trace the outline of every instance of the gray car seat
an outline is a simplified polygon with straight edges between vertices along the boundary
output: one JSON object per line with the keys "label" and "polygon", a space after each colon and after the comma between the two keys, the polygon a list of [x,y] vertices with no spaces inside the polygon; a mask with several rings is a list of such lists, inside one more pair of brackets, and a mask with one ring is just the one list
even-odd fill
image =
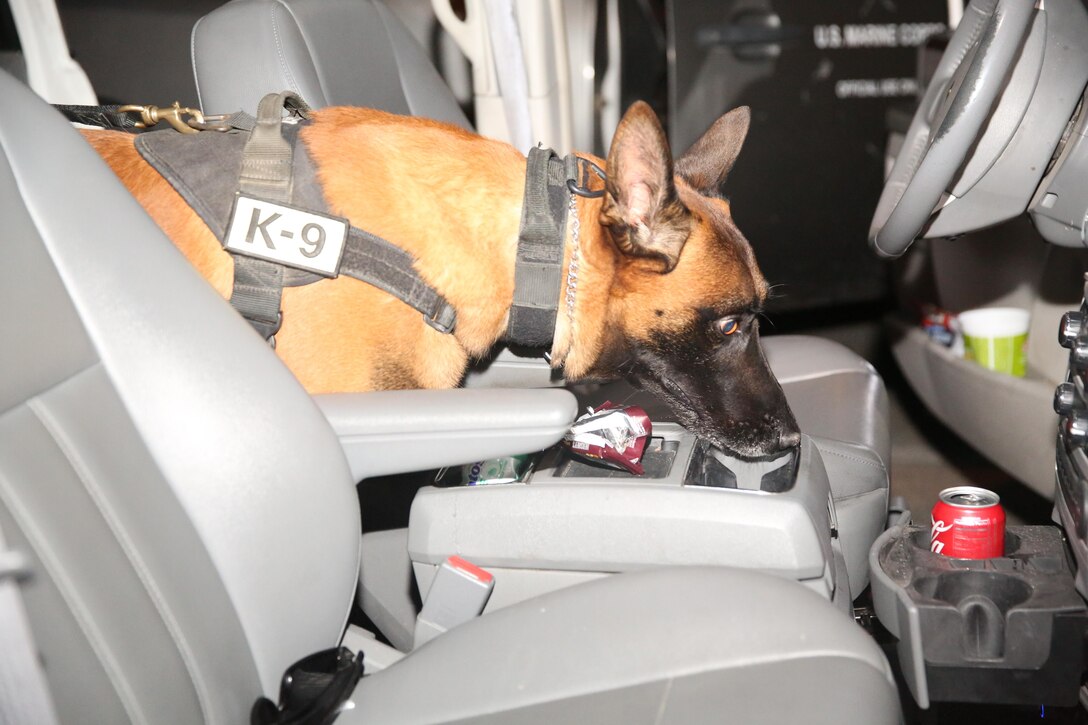
{"label": "gray car seat", "polygon": [[[0,267],[0,370],[0,528],[9,547],[26,557],[31,575],[20,586],[36,648],[61,723],[242,723],[259,694],[275,698],[281,674],[296,659],[338,643],[353,599],[360,547],[358,498],[340,444],[323,415],[264,343],[188,265],[79,136],[53,111],[11,77],[0,72],[0,92],[15,111],[0,117],[0,205],[6,225],[0,239],[7,263]],[[888,665],[873,640],[828,602],[795,583],[752,572],[710,568],[679,568],[620,575],[553,593],[467,623],[360,682],[339,722],[717,722],[727,715],[743,722],[896,722],[897,698]],[[536,391],[561,407],[571,404],[565,391]],[[0,682],[0,715],[13,695],[7,680]]]}

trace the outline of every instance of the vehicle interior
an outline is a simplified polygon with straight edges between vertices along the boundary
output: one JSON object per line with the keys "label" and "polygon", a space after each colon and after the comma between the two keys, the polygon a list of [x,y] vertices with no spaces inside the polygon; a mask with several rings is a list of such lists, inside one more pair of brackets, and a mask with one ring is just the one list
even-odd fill
{"label": "vehicle interior", "polygon": [[[764,2],[717,22],[705,3],[544,2],[384,3],[379,0],[235,0],[190,8],[167,22],[202,114],[255,113],[264,95],[290,89],[314,108],[350,104],[443,121],[515,145],[604,151],[626,100],[655,92],[677,154],[689,144],[686,128],[710,123],[739,97],[713,80],[726,68],[758,80],[788,62],[791,44],[875,46],[888,27],[917,72],[917,85],[898,84],[879,108],[881,146],[867,160],[887,175],[867,187],[866,231],[826,254],[824,273],[846,281],[768,309],[782,327],[763,337],[763,352],[802,430],[800,446],[775,460],[750,460],[715,449],[684,428],[662,402],[624,382],[567,384],[538,352],[498,347],[469,371],[459,389],[309,394],[230,305],[200,277],[54,105],[175,100],[114,98],[98,81],[75,20],[100,14],[98,7],[11,2],[0,85],[14,112],[0,117],[4,217],[0,370],[0,650],[0,722],[422,723],[426,722],[827,723],[1088,722],[1083,679],[1088,612],[1084,368],[1088,363],[1085,293],[1084,95],[1088,84],[1088,12],[1081,0],[940,2],[925,30],[885,7],[888,24],[827,24]],[[1031,310],[1024,377],[990,371],[933,338],[916,317],[925,305],[947,311],[1010,306]],[[1002,556],[979,560],[931,552],[929,506],[965,476],[973,484],[997,483],[1009,516]],[[640,476],[582,462],[558,445],[582,410],[609,400],[642,406],[654,423]],[[906,408],[923,432],[962,461],[912,489],[896,479],[897,432]],[[531,472],[502,485],[443,485],[443,472],[495,458],[534,454]],[[765,274],[789,278],[803,254],[769,246]],[[656,42],[667,48],[660,73],[630,71],[631,58]],[[742,167],[724,190],[739,209],[752,173]],[[122,25],[127,9],[112,7],[95,22]],[[696,48],[684,50],[679,30],[696,26]],[[851,275],[875,267],[883,278],[858,282]],[[844,98],[866,86],[837,81]],[[757,111],[749,146],[760,141]]]}

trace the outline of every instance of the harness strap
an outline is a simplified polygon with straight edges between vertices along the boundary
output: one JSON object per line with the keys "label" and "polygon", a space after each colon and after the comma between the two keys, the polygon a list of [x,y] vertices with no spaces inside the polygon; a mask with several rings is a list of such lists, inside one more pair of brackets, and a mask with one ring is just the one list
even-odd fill
{"label": "harness strap", "polygon": [[524,196],[516,259],[514,297],[505,338],[508,342],[531,347],[546,347],[552,344],[563,276],[562,270],[569,197],[568,180],[578,179],[577,158],[571,155],[561,160],[553,150],[534,147],[528,153]]}
{"label": "harness strap", "polygon": [[413,269],[414,257],[382,238],[353,226],[349,230],[349,237],[341,260],[340,273],[372,285],[391,294],[423,314],[426,323],[443,334],[452,332],[456,321],[456,312],[446,299],[425,282]]}
{"label": "harness strap", "polygon": [[[225,245],[238,200],[243,197],[311,212],[345,225],[346,235],[336,268],[296,266],[227,248],[234,262],[234,284],[230,302],[261,335],[273,342],[280,325],[281,287],[309,284],[342,274],[362,281],[387,292],[421,313],[432,328],[447,334],[453,331],[457,315],[452,305],[417,273],[413,256],[381,238],[330,215],[312,159],[298,140],[300,125],[283,119],[283,109],[306,120],[310,111],[296,95],[286,92],[267,96],[261,101],[257,119],[240,112],[228,117],[214,117],[215,128],[223,133],[183,134],[168,130],[137,135],[135,145],[141,156],[169,182]],[[293,236],[269,230],[266,226],[281,214],[270,212],[242,223],[250,225],[250,233],[269,247]]]}
{"label": "harness strap", "polygon": [[[242,151],[242,163],[238,186],[240,192],[283,203],[291,203],[293,180],[292,171],[293,145],[283,138],[281,130],[284,109],[301,118],[309,118],[309,106],[297,95],[287,90],[277,94],[267,94],[261,101],[258,107],[256,122]],[[230,303],[264,338],[274,344],[274,336],[282,324],[281,300],[284,283],[284,267],[273,262],[234,254],[234,280]]]}

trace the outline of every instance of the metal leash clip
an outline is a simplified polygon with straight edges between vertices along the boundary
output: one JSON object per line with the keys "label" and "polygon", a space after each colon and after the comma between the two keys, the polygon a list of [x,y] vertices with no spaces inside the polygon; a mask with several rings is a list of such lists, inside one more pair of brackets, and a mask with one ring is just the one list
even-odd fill
{"label": "metal leash clip", "polygon": [[116,110],[120,113],[134,113],[139,114],[140,120],[135,126],[139,128],[149,128],[156,125],[161,121],[165,121],[181,133],[195,133],[206,130],[221,131],[226,131],[230,129],[230,125],[226,122],[228,115],[210,115],[206,116],[199,110],[186,107],[180,107],[180,102],[176,101],[173,105],[166,107],[160,107],[152,105],[123,105]]}

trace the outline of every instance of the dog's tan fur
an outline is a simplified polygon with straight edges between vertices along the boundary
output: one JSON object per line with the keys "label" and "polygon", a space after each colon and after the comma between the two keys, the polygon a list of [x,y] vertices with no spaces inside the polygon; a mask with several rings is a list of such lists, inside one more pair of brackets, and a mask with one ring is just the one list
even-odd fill
{"label": "dog's tan fur", "polygon": [[[459,314],[455,335],[443,335],[427,327],[416,312],[381,291],[347,277],[284,290],[284,324],[277,337],[276,351],[311,393],[418,387],[453,387],[459,382],[470,359],[485,354],[504,332],[513,293],[513,271],[526,159],[511,147],[444,124],[356,107],[319,110],[301,136],[318,168],[326,199],[333,212],[413,253],[420,274],[452,303]],[[764,296],[765,285],[752,260],[715,241],[708,220],[731,224],[726,201],[702,196],[678,180],[679,198],[696,218],[676,266],[667,275],[648,257],[628,261],[598,221],[603,207],[600,199],[579,199],[578,212],[582,230],[574,336],[561,309],[552,354],[572,380],[592,373],[601,353],[618,331],[639,338],[660,330],[688,324],[691,308],[723,304],[723,289],[741,301]],[[233,264],[214,236],[169,184],[139,157],[128,134],[87,131],[87,138],[194,266],[225,298],[230,296]]]}

